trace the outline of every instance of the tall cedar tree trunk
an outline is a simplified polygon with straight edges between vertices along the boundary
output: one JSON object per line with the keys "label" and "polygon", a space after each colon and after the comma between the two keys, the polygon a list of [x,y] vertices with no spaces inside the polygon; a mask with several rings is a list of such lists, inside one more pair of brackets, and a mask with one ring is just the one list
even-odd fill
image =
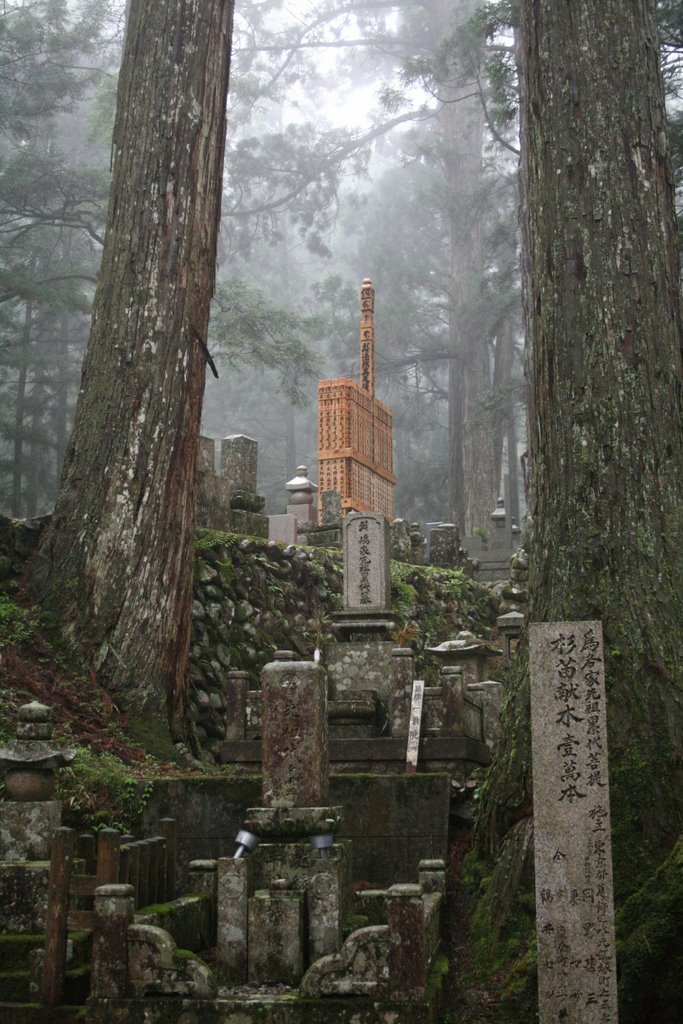
{"label": "tall cedar tree trunk", "polygon": [[[476,316],[483,271],[482,210],[480,197],[483,175],[484,114],[482,105],[472,81],[462,81],[462,71],[456,70],[457,81],[440,83],[439,94],[445,101],[440,116],[444,142],[443,155],[445,175],[449,190],[450,298],[449,339],[452,355],[449,361],[448,389],[449,411],[449,509],[465,534],[471,534],[476,527],[487,526],[496,501],[498,467],[495,462],[493,438],[490,421],[480,404],[491,389],[488,346]],[[482,5],[481,0],[458,0],[456,4],[438,5],[434,36],[439,41],[452,33],[454,23],[463,27]]]}
{"label": "tall cedar tree trunk", "polygon": [[99,683],[121,707],[159,711],[166,702],[177,727],[187,690],[198,443],[206,357],[205,341],[214,279],[221,192],[233,0],[131,0],[120,81],[113,144],[113,177],[103,258],[74,424],[52,522],[33,569],[32,586],[43,603],[57,608],[79,640]]}
{"label": "tall cedar tree trunk", "polygon": [[[679,289],[672,181],[668,160],[654,0],[583,0],[575,4],[528,0],[522,3],[522,120],[526,307],[531,391],[532,515],[529,592],[531,621],[601,619],[604,627],[616,898],[635,889],[681,828],[683,723],[683,530],[683,465]],[[479,853],[496,856],[509,826],[531,813],[528,675],[523,648],[513,671],[503,737],[483,793],[476,835]]]}

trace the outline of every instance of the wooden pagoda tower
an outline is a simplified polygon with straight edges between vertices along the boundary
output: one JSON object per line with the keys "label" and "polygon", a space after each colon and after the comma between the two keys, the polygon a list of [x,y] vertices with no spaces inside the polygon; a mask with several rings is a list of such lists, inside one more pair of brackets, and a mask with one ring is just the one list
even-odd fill
{"label": "wooden pagoda tower", "polygon": [[392,414],[390,408],[375,397],[374,304],[374,289],[370,278],[362,281],[360,296],[361,319],[360,328],[360,382],[344,378],[320,381],[318,391],[318,490],[336,490],[341,494],[343,511],[376,512],[393,519],[393,489],[397,479],[393,475],[392,430]]}

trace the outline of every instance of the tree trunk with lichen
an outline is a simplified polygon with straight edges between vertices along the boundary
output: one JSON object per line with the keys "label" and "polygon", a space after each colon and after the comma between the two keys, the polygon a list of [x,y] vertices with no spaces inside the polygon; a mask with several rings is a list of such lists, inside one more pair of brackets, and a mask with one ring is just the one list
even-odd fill
{"label": "tree trunk with lichen", "polygon": [[[583,0],[576,4],[558,4],[551,0],[523,0],[521,42],[525,279],[532,462],[532,515],[529,592],[531,621],[601,619],[604,630],[616,899],[636,889],[681,829],[683,803],[681,752],[683,744],[683,466],[681,337],[678,270],[672,180],[666,152],[666,132],[654,0]],[[482,797],[475,842],[480,855],[497,858],[511,827],[532,813],[528,672],[523,645],[512,674],[504,735]]]}
{"label": "tree trunk with lichen", "polygon": [[233,0],[132,0],[119,82],[113,144],[113,177],[103,258],[72,437],[68,446],[54,514],[32,570],[31,588],[44,605],[57,611],[79,645],[98,683],[120,707],[159,713],[167,703],[172,719],[179,722],[187,689],[198,448],[210,298],[213,290],[221,194]]}

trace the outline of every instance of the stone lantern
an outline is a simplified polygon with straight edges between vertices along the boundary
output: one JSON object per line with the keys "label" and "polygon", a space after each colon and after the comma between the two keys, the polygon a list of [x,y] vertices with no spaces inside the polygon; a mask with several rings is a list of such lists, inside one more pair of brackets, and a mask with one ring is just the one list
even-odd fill
{"label": "stone lantern", "polygon": [[297,468],[295,477],[286,483],[285,487],[289,493],[288,497],[287,514],[294,515],[300,523],[310,523],[315,525],[316,517],[314,506],[314,496],[319,488],[308,479],[306,466],[302,465]]}
{"label": "stone lantern", "polygon": [[486,679],[486,665],[488,656],[499,656],[502,651],[483,641],[468,631],[460,631],[453,640],[448,640],[434,647],[425,648],[427,652],[436,656],[443,666],[457,666],[461,668],[466,686],[479,683]]}
{"label": "stone lantern", "polygon": [[72,763],[76,752],[59,747],[52,743],[52,713],[49,707],[34,701],[21,707],[18,714],[16,741],[0,750],[0,769],[5,771],[5,788],[8,800],[0,806],[0,860],[42,859],[48,856],[50,834],[61,823],[61,804],[53,799],[56,785],[55,771]]}
{"label": "stone lantern", "polygon": [[23,706],[19,709],[15,742],[8,747],[0,748],[0,768],[5,770],[5,786],[7,795],[11,800],[19,802],[50,800],[54,794],[56,785],[55,770],[72,763],[75,757],[75,752],[58,747],[52,743],[52,713],[49,707],[34,701]]}

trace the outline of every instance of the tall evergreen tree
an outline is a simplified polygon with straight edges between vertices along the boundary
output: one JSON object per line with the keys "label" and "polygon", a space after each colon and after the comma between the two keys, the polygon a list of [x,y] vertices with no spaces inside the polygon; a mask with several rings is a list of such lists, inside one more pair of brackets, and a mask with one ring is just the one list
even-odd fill
{"label": "tall evergreen tree", "polygon": [[120,705],[159,713],[167,699],[174,723],[180,721],[187,692],[199,426],[205,373],[207,326],[214,277],[221,190],[232,19],[232,0],[131,0],[119,86],[113,145],[114,169],[102,265],[76,415],[54,513],[34,567],[32,585],[37,596],[71,623],[89,666],[97,672],[98,682]]}
{"label": "tall evergreen tree", "polygon": [[[683,662],[680,639],[683,623],[683,468],[681,330],[675,218],[653,0],[584,0],[576,7],[545,0],[524,0],[521,6],[525,290],[531,388],[532,510],[529,619],[536,621],[601,619],[604,627],[616,895],[619,902],[640,885],[679,832],[683,818],[683,784],[680,753],[683,746]],[[499,863],[486,899],[500,917],[514,888],[522,826],[532,812],[528,680],[523,648],[513,678],[504,735],[484,791],[477,829],[478,851],[493,857],[506,845],[511,857]]]}

